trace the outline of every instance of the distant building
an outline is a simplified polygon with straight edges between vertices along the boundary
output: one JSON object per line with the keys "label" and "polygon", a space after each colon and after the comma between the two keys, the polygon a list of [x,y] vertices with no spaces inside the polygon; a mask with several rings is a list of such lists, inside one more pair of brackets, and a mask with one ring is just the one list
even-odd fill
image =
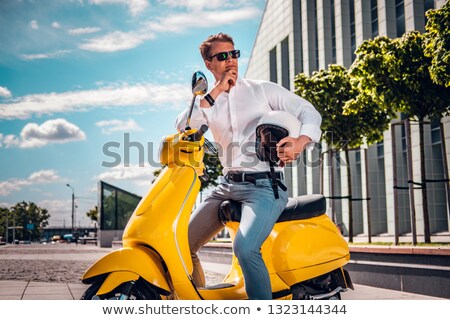
{"label": "distant building", "polygon": [[99,223],[99,228],[97,232],[98,239],[97,244],[102,247],[111,247],[113,242],[122,240],[123,233],[129,219],[136,208],[142,197],[129,192],[102,181],[98,181]]}
{"label": "distant building", "polygon": [[[315,70],[326,69],[329,64],[339,64],[348,68],[355,59],[354,51],[363,41],[381,35],[396,38],[411,30],[425,31],[426,18],[425,13],[428,9],[439,8],[444,4],[443,0],[268,0],[265,9],[250,59],[245,77],[276,82],[290,90],[294,90],[294,76],[299,73],[311,74]],[[411,241],[412,224],[408,190],[401,187],[408,187],[408,175],[406,163],[405,131],[403,125],[395,128],[397,184],[394,183],[392,130],[385,132],[383,142],[350,152],[350,159],[338,159],[350,164],[352,173],[352,197],[371,200],[354,201],[353,208],[355,241],[367,241],[369,211],[372,241],[392,241],[396,228],[401,241]],[[343,165],[335,168],[331,176],[326,161],[323,168],[300,163],[286,169],[291,195],[319,193],[335,197],[350,195],[347,185],[347,174]],[[430,227],[433,241],[450,241],[448,200],[444,182],[427,184],[429,204]],[[442,142],[439,122],[426,126],[426,163],[427,179],[436,180],[443,179],[445,168],[441,154]],[[345,233],[348,228],[348,199],[328,200],[329,212],[343,228]],[[413,174],[412,181],[420,181],[419,140],[418,126],[411,126]],[[423,213],[421,190],[414,191],[417,232],[419,241],[423,240]],[[443,121],[446,136],[444,145],[449,159],[450,141],[450,120],[446,117]],[[319,159],[320,151],[326,151],[326,144],[307,154],[308,159]],[[334,195],[330,194],[330,176],[334,177]],[[397,227],[394,218],[397,214],[398,218]]]}

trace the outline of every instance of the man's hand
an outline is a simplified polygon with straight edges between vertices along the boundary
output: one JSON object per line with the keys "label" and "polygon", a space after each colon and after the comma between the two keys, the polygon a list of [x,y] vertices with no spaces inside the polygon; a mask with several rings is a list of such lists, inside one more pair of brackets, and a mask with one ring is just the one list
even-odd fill
{"label": "man's hand", "polygon": [[291,162],[297,159],[297,158],[306,147],[307,144],[311,142],[311,139],[307,136],[303,135],[297,138],[289,137],[284,138],[278,142],[277,147],[277,152],[278,156],[282,162],[280,165],[282,167],[287,163]]}
{"label": "man's hand", "polygon": [[237,69],[235,67],[231,67],[225,71],[222,75],[221,79],[218,82],[216,86],[219,90],[223,92],[223,91],[227,92],[236,84],[238,73],[237,74]]}

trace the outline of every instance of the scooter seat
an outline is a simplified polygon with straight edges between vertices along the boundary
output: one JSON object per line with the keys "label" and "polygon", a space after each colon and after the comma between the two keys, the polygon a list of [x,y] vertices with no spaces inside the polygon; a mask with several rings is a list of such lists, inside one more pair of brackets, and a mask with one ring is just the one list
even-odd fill
{"label": "scooter seat", "polygon": [[[310,195],[306,195],[289,198],[288,203],[276,223],[287,221],[307,219],[322,215],[326,210],[326,200],[324,196],[320,194],[314,194]],[[231,221],[240,222],[241,216],[241,203],[233,200],[227,200],[222,203],[219,210],[219,217],[222,223],[230,222]]]}

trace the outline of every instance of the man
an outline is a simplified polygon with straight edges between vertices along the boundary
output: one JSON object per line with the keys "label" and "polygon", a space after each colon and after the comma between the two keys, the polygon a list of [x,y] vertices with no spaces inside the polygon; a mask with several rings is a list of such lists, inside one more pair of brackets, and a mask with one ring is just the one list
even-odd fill
{"label": "man", "polygon": [[[259,161],[254,148],[255,142],[255,131],[259,118],[273,109],[290,112],[298,118],[302,125],[299,138],[286,137],[277,144],[277,152],[281,162],[286,163],[295,160],[310,142],[320,140],[320,132],[321,116],[309,102],[276,84],[264,81],[242,79],[238,78],[238,66],[239,50],[235,50],[232,38],[228,35],[221,33],[211,36],[201,44],[200,51],[206,67],[213,75],[216,81],[213,88],[201,99],[199,107],[195,107],[191,119],[191,127],[198,128],[203,124],[208,124],[216,143],[222,149],[218,156],[224,168],[223,172],[224,176],[219,178],[219,184],[211,194],[192,214],[189,226],[189,240],[194,266],[194,283],[198,286],[205,286],[204,274],[197,254],[198,250],[223,228],[218,216],[219,205],[225,200],[232,199],[242,203],[242,214],[240,226],[233,245],[233,249],[243,271],[246,290],[249,299],[272,299],[270,277],[261,256],[260,247],[270,233],[274,224],[287,204],[288,194],[283,188],[278,188],[278,197],[274,196],[269,173],[270,168],[267,163]],[[186,111],[178,116],[176,123],[178,129],[183,131],[187,116]],[[278,179],[283,180],[282,169],[276,173]]]}

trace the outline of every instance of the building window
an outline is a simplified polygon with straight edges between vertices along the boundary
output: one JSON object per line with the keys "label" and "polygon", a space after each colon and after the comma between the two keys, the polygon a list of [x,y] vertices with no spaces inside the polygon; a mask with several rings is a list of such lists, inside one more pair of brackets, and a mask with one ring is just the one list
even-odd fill
{"label": "building window", "polygon": [[396,21],[397,33],[397,37],[401,37],[405,32],[405,22],[404,5],[404,1],[402,0],[396,0],[395,3]]}
{"label": "building window", "polygon": [[314,12],[314,16],[315,34],[315,68],[318,69],[319,69],[319,54],[318,35],[318,19],[317,4],[317,0],[314,0],[313,3],[314,7],[313,8]]}
{"label": "building window", "polygon": [[378,24],[378,15],[377,0],[371,0],[371,20],[372,38],[373,38],[377,37],[379,33]]}
{"label": "building window", "polygon": [[355,53],[356,49],[356,40],[355,21],[355,17],[354,0],[350,0],[350,29],[351,49],[351,59],[352,63],[354,61],[356,57]]}
{"label": "building window", "polygon": [[376,143],[377,148],[377,152],[378,158],[384,158],[384,141],[383,141]]}
{"label": "building window", "polygon": [[287,36],[281,43],[281,52],[282,82],[282,86],[287,89],[290,90],[290,75],[289,68],[290,70],[289,57],[289,39]]}
{"label": "building window", "polygon": [[336,59],[336,37],[335,18],[335,5],[334,0],[331,0],[331,6],[330,4],[331,14],[331,32],[332,52],[332,63],[335,64],[337,60]]}
{"label": "building window", "polygon": [[270,58],[269,64],[270,62],[270,81],[276,83],[278,82],[277,71],[277,51],[275,46],[270,52],[269,55],[270,55],[269,60]]}
{"label": "building window", "polygon": [[294,42],[294,64],[295,74],[302,73],[303,71],[303,60],[302,31],[302,8],[300,0],[293,0],[294,24],[294,34],[293,32],[294,39],[293,44]]}

